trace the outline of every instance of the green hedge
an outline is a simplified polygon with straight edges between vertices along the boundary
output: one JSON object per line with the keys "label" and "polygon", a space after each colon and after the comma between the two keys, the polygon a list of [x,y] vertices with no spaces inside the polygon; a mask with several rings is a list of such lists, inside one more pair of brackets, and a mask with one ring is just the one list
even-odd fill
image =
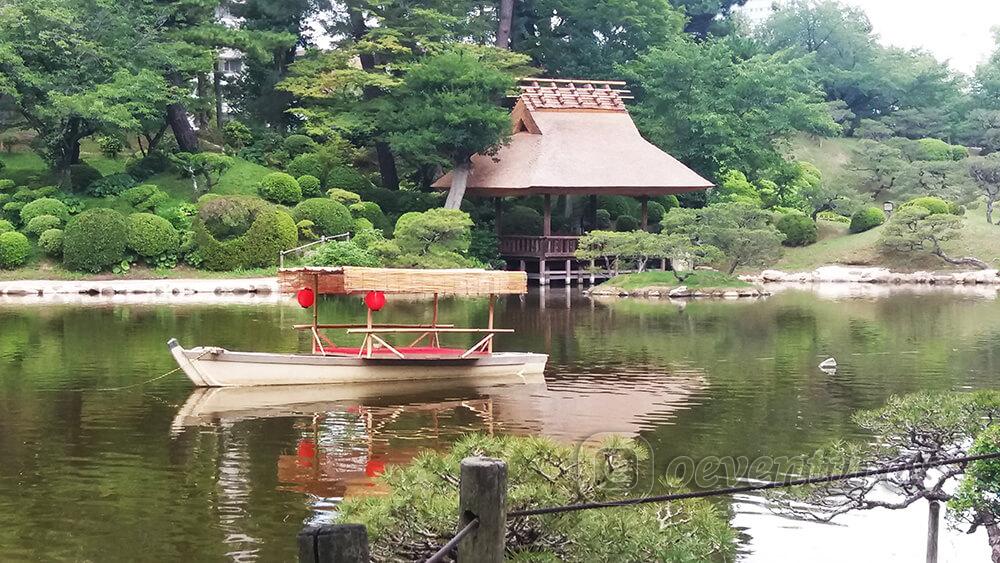
{"label": "green hedge", "polygon": [[23,229],[26,234],[31,236],[38,237],[45,231],[51,229],[57,229],[63,226],[63,221],[52,215],[40,215],[31,219]]}
{"label": "green hedge", "polygon": [[119,195],[120,198],[138,211],[149,211],[154,209],[158,206],[169,201],[170,196],[154,184],[144,184],[127,189]]}
{"label": "green hedge", "polygon": [[68,269],[91,272],[98,272],[120,263],[125,255],[127,233],[126,218],[119,212],[106,208],[95,208],[82,213],[71,220],[64,231],[63,262]]}
{"label": "green hedge", "polygon": [[177,253],[179,242],[179,235],[177,231],[169,221],[156,215],[148,213],[135,213],[128,216],[127,221],[127,227],[126,242],[127,248],[139,256],[146,258],[152,258]]}
{"label": "green hedge", "polygon": [[389,227],[388,220],[379,205],[373,202],[360,202],[349,205],[349,209],[353,217],[356,219],[364,218],[371,222],[373,227],[383,231],[388,231]]}
{"label": "green hedge", "polygon": [[9,221],[0,218],[0,234],[7,232],[12,232],[16,230],[15,226]]}
{"label": "green hedge", "polygon": [[307,175],[322,179],[326,177],[329,168],[326,162],[320,155],[313,153],[308,153],[299,155],[293,158],[286,168],[286,171],[292,176],[297,177]]}
{"label": "green hedge", "polygon": [[169,157],[165,154],[159,151],[155,151],[138,159],[129,160],[125,168],[125,173],[131,176],[138,182],[165,171],[170,168],[171,164]]}
{"label": "green hedge", "polygon": [[306,264],[312,266],[351,266],[380,267],[382,263],[378,256],[366,249],[360,247],[352,241],[334,241],[322,245],[306,259]]}
{"label": "green hedge", "polygon": [[274,172],[264,176],[258,189],[258,194],[264,199],[274,203],[288,205],[294,204],[302,199],[302,190],[295,178],[289,174],[278,172]]}
{"label": "green hedge", "polygon": [[293,134],[285,138],[283,142],[283,149],[292,157],[294,157],[315,151],[317,147],[316,143],[309,136],[298,134]]}
{"label": "green hedge", "polygon": [[296,224],[291,216],[277,208],[268,206],[251,210],[251,223],[246,232],[226,240],[219,240],[207,229],[201,213],[195,224],[194,239],[205,268],[213,270],[230,270],[272,266],[277,263],[279,252],[294,247],[298,241]]}
{"label": "green hedge", "polygon": [[350,211],[343,204],[328,198],[311,198],[298,203],[292,211],[292,216],[296,222],[307,220],[314,222],[314,233],[318,235],[324,235],[328,236],[341,234],[352,231],[354,222]]}
{"label": "green hedge", "polygon": [[931,215],[938,214],[948,214],[952,212],[952,206],[948,201],[934,196],[925,196],[915,198],[901,205],[900,208],[915,206],[924,207]]}
{"label": "green hedge", "polygon": [[16,268],[26,263],[31,251],[31,246],[26,236],[20,233],[14,232],[7,232],[0,235],[0,268],[11,269]]}
{"label": "green hedge", "polygon": [[775,223],[776,228],[785,235],[785,239],[782,244],[789,247],[806,246],[815,243],[818,238],[818,230],[817,226],[810,217],[800,213],[787,213],[779,217]]}
{"label": "green hedge", "polygon": [[640,228],[640,220],[630,215],[620,215],[615,221],[615,231],[625,232],[637,230]]}
{"label": "green hedge", "polygon": [[83,163],[70,165],[69,169],[70,185],[73,192],[82,193],[94,182],[102,178],[102,173],[89,164]]}
{"label": "green hedge", "polygon": [[858,211],[852,215],[849,230],[852,233],[859,233],[867,231],[880,225],[885,222],[885,215],[883,211],[876,207],[868,207]]}
{"label": "green hedge", "polygon": [[65,203],[56,199],[46,197],[26,203],[20,211],[20,217],[23,224],[26,224],[36,217],[44,215],[49,215],[57,217],[64,222],[68,220],[70,215],[69,210]]}
{"label": "green hedge", "polygon": [[38,245],[42,252],[51,257],[62,257],[64,236],[64,231],[60,229],[50,229],[43,232],[40,236],[38,241]]}
{"label": "green hedge", "polygon": [[326,175],[326,185],[330,188],[339,188],[360,194],[360,190],[369,189],[373,187],[372,183],[363,175],[353,168],[346,166],[334,166]]}
{"label": "green hedge", "polygon": [[87,192],[91,195],[97,197],[102,197],[115,196],[128,189],[136,185],[136,180],[131,176],[125,173],[116,173],[104,177],[94,182],[87,188]]}
{"label": "green hedge", "polygon": [[318,197],[322,197],[321,181],[315,176],[307,174],[300,176],[297,178],[303,197],[307,198]]}

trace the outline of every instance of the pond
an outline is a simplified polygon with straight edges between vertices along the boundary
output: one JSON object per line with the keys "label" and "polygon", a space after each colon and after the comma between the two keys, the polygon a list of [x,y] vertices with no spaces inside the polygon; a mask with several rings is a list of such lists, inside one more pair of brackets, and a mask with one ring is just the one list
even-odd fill
{"label": "pond", "polygon": [[[498,338],[498,349],[549,352],[545,384],[476,388],[461,386],[391,386],[351,394],[327,388],[300,390],[194,390],[180,373],[141,384],[176,367],[164,344],[172,336],[186,346],[215,345],[232,349],[305,350],[307,339],[286,328],[310,316],[288,300],[239,299],[199,304],[167,303],[31,304],[14,300],[0,303],[0,561],[83,560],[287,561],[295,559],[294,537],[304,522],[329,521],[342,496],[378,493],[372,478],[388,465],[404,463],[424,448],[444,449],[465,432],[539,434],[571,442],[611,431],[637,436],[651,445],[654,471],[661,473],[676,456],[793,456],[808,453],[834,439],[868,439],[849,419],[854,410],[881,406],[889,395],[924,390],[962,390],[1000,386],[1000,302],[990,293],[896,291],[880,297],[825,296],[803,291],[785,291],[760,301],[594,301],[575,291],[556,289],[500,300],[496,322],[518,332]],[[772,516],[762,498],[749,495],[719,502],[741,530],[741,560],[849,560],[912,561],[922,557],[926,514],[922,505],[916,510],[854,514],[827,526]],[[986,561],[986,539],[948,531],[942,539],[942,561]],[[464,327],[486,324],[486,300],[442,300],[442,318]],[[379,321],[413,322],[429,316],[427,302],[390,300]],[[322,302],[321,318],[341,322],[364,318],[360,299],[332,299]],[[840,364],[835,373],[820,371],[817,364],[831,356]]]}

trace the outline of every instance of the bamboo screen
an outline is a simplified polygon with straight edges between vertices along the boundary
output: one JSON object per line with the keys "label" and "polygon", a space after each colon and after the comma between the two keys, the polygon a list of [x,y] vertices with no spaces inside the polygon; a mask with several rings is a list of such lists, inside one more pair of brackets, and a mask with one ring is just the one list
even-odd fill
{"label": "bamboo screen", "polygon": [[315,275],[318,282],[318,294],[346,294],[373,291],[382,291],[388,293],[434,293],[460,295],[521,294],[527,292],[527,276],[526,272],[504,271],[492,271],[477,269],[447,269],[443,270],[346,267],[325,268],[292,268],[279,270],[279,282],[283,292],[291,293],[303,288],[312,288]]}

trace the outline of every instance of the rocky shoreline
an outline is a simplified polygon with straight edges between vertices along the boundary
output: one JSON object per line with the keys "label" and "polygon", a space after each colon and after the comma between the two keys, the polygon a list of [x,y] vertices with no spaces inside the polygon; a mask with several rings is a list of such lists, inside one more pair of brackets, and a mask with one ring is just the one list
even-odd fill
{"label": "rocky shoreline", "polygon": [[747,287],[713,288],[690,288],[686,286],[670,287],[646,287],[630,290],[612,286],[598,286],[586,291],[590,296],[606,296],[683,299],[688,298],[721,298],[726,299],[749,298],[756,298],[768,296],[770,292],[762,288],[753,286]]}
{"label": "rocky shoreline", "polygon": [[248,278],[246,279],[174,279],[75,281],[47,280],[29,280],[0,282],[0,296],[13,297],[88,296],[211,296],[245,296],[252,295],[267,296],[279,294],[277,278]]}
{"label": "rocky shoreline", "polygon": [[760,284],[778,283],[783,284],[811,284],[844,283],[902,285],[1000,285],[1000,273],[996,270],[981,270],[954,272],[919,271],[915,272],[894,272],[885,268],[867,267],[824,266],[809,272],[786,272],[778,270],[765,270],[759,274],[739,276],[741,280],[751,283]]}

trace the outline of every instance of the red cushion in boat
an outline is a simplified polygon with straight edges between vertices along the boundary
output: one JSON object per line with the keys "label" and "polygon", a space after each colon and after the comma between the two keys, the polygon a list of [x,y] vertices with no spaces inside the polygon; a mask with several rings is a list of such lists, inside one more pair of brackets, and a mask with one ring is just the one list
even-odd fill
{"label": "red cushion in boat", "polygon": [[[460,356],[466,352],[466,349],[456,348],[424,347],[398,347],[397,350],[406,356],[415,355],[448,356]],[[328,354],[336,354],[357,356],[361,354],[361,348],[326,346],[322,350]],[[395,357],[395,354],[387,348],[373,348],[372,355],[389,355]],[[479,356],[486,355],[486,352],[473,352],[472,356]]]}

